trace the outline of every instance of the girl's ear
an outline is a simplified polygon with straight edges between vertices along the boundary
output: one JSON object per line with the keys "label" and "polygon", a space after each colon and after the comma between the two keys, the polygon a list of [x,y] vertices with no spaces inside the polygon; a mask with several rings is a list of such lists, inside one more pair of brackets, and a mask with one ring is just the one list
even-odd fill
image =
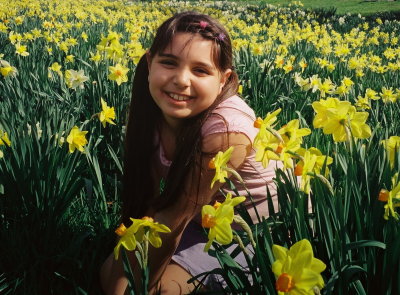
{"label": "girl's ear", "polygon": [[232,73],[232,69],[228,69],[221,73],[220,92],[219,90],[220,93],[222,90],[222,89],[228,80],[230,76]]}

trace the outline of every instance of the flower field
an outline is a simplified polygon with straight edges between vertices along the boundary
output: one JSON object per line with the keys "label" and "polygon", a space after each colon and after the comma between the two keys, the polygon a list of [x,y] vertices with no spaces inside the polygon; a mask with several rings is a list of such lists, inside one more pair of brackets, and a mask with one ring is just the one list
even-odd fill
{"label": "flower field", "polygon": [[[271,201],[270,218],[250,227],[254,238],[254,259],[249,261],[252,280],[251,286],[241,268],[234,264],[221,245],[214,243],[209,252],[221,261],[221,271],[228,284],[226,294],[277,294],[277,289],[286,294],[308,294],[301,287],[307,271],[321,272],[323,285],[320,278],[312,290],[327,294],[400,294],[400,75],[400,21],[356,15],[333,15],[319,11],[304,10],[299,1],[284,7],[238,4],[234,2],[159,2],[43,0],[0,0],[0,294],[100,294],[97,270],[116,244],[115,229],[119,224],[123,140],[132,79],[136,64],[149,45],[158,25],[177,11],[194,10],[206,13],[220,20],[230,32],[235,50],[235,66],[241,82],[239,93],[254,109],[259,117],[254,124],[261,129],[254,143],[257,159],[267,166],[269,159],[282,161],[284,168],[276,173],[280,211],[275,213]],[[241,234],[241,242],[251,244],[251,234]],[[303,250],[309,257],[309,267],[300,257]],[[292,275],[296,279],[286,287],[283,281]],[[316,261],[322,261],[327,267],[323,269]]]}

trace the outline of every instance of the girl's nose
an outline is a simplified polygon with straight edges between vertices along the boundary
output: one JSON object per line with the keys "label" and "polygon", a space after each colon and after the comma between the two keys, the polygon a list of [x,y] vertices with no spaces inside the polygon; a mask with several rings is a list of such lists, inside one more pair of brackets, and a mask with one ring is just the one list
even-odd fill
{"label": "girl's nose", "polygon": [[173,83],[177,86],[183,88],[190,86],[190,75],[188,71],[184,69],[180,69],[182,70],[177,70],[174,76]]}

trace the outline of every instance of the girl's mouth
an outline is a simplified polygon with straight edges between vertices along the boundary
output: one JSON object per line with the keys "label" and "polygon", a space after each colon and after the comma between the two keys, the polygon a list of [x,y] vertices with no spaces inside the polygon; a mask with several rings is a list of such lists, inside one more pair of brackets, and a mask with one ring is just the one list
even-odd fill
{"label": "girl's mouth", "polygon": [[190,96],[180,95],[173,93],[166,92],[167,95],[174,100],[179,101],[186,101],[191,99],[194,98]]}

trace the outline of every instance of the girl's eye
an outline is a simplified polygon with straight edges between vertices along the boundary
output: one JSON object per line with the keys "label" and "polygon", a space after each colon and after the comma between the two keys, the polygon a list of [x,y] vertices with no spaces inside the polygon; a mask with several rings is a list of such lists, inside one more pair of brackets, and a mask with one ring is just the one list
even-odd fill
{"label": "girl's eye", "polygon": [[161,60],[160,63],[164,65],[171,66],[175,65],[176,63],[175,61],[171,60]]}
{"label": "girl's eye", "polygon": [[202,74],[208,74],[208,71],[205,69],[201,68],[197,68],[193,70],[196,72]]}

